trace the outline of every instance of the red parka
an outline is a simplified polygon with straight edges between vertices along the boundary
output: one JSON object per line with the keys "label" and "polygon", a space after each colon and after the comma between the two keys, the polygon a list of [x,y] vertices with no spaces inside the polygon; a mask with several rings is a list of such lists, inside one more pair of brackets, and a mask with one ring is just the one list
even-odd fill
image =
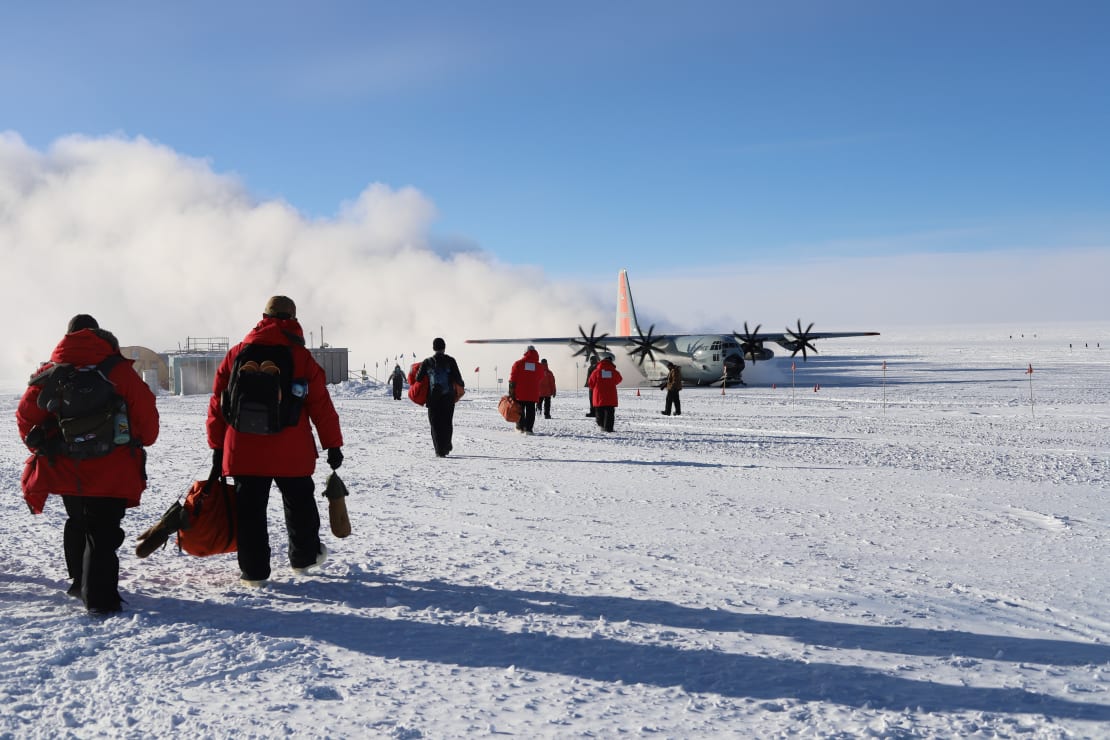
{"label": "red parka", "polygon": [[543,376],[543,368],[540,364],[537,350],[530,348],[524,353],[523,357],[515,362],[511,369],[509,380],[513,387],[513,394],[516,400],[536,402],[540,396],[540,383]]}
{"label": "red parka", "polygon": [[621,383],[623,379],[611,360],[602,359],[587,379],[587,383],[592,390],[592,404],[596,407],[615,407],[619,405],[618,400],[617,385]]}
{"label": "red parka", "polygon": [[[32,455],[26,462],[21,481],[25,499],[34,514],[42,513],[48,494],[98,496],[126,499],[128,507],[138,506],[146,484],[144,470],[145,451],[139,446],[125,445],[116,448],[106,456],[77,461],[63,456],[55,456],[52,463],[45,455]],[[154,394],[132,367],[132,361],[125,359],[114,366],[107,376],[127,405],[131,438],[137,445],[148,446],[156,441],[159,430],[159,420]],[[104,336],[112,336],[97,329],[83,329],[64,336],[51,354],[50,364],[68,363],[78,366],[95,365],[118,352],[118,346]],[[16,414],[20,437],[25,438],[32,428],[46,421],[50,414],[37,404],[41,386],[30,386],[21,399]]]}
{"label": "red parka", "polygon": [[[242,341],[230,349],[217,370],[208,412],[207,425],[208,444],[213,449],[223,449],[223,471],[225,475],[248,475],[278,477],[305,477],[314,474],[318,451],[309,421],[314,425],[322,447],[328,449],[343,446],[338,416],[327,389],[325,373],[312,355],[304,346],[303,331],[296,319],[281,319],[264,317]],[[297,425],[287,427],[272,435],[262,435],[239,432],[227,424],[220,407],[220,400],[229,383],[235,359],[245,344],[285,345],[290,347],[293,360],[293,378],[307,380],[308,389]]]}
{"label": "red parka", "polygon": [[556,394],[556,384],[554,375],[546,365],[541,364],[541,368],[543,375],[540,382],[539,391],[539,397],[554,397]]}

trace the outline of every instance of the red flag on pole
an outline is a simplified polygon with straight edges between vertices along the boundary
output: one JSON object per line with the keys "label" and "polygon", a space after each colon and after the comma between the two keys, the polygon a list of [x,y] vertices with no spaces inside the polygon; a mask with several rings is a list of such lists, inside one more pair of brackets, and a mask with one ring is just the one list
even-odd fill
{"label": "red flag on pole", "polygon": [[476,367],[474,370],[475,373],[479,372],[480,368],[481,367]]}
{"label": "red flag on pole", "polygon": [[1026,374],[1031,374],[1033,373],[1033,369],[1031,364],[1029,364]]}

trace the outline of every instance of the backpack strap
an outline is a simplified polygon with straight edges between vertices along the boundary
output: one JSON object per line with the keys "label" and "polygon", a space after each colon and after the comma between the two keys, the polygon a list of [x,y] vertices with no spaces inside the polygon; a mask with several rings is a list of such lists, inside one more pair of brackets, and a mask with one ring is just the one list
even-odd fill
{"label": "backpack strap", "polygon": [[114,354],[107,357],[96,365],[98,371],[107,381],[109,373],[120,363],[126,359],[120,354]]}
{"label": "backpack strap", "polygon": [[32,374],[28,382],[28,386],[41,386],[45,384],[48,378],[50,378],[56,368],[59,367],[60,363],[47,362],[38,370]]}

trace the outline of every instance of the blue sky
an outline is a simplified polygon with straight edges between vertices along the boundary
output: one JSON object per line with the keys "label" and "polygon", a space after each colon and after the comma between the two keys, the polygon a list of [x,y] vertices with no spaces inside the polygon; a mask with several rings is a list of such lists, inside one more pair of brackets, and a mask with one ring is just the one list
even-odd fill
{"label": "blue sky", "polygon": [[1104,249],[1110,241],[1110,2],[692,2],[365,2],[15,3],[6,5],[0,35],[0,125],[41,151],[65,135],[144,137],[239,178],[257,199],[281,198],[310,218],[328,219],[372,183],[416,188],[436,206],[433,233],[444,249],[476,247],[512,264],[534,264],[556,277],[612,277],[621,266],[657,276],[680,264],[738,265],[819,257],[1073,247]]}

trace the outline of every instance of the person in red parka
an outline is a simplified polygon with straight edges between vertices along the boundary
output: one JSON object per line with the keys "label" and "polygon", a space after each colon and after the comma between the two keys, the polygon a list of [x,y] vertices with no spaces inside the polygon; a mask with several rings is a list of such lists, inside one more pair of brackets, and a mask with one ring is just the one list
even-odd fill
{"label": "person in red parka", "polygon": [[132,367],[132,361],[120,356],[118,340],[109,332],[101,329],[92,315],[80,314],[72,318],[64,336],[36,377],[54,365],[69,364],[78,367],[96,366],[106,361],[115,362],[105,376],[126,405],[128,442],[116,445],[105,455],[76,460],[61,452],[57,416],[38,405],[43,385],[30,385],[18,405],[16,414],[19,433],[34,453],[26,462],[22,477],[24,497],[34,515],[42,513],[49,493],[60,495],[68,517],[63,529],[63,548],[68,574],[72,581],[67,593],[82,600],[90,612],[104,614],[120,611],[118,547],[125,541],[121,523],[127,508],[138,506],[146,483],[144,447],[155,443],[160,428],[154,395]]}
{"label": "person in red parka", "polygon": [[624,380],[619,372],[615,367],[613,354],[605,353],[587,380],[591,393],[592,403],[596,411],[596,423],[607,432],[612,432],[614,427],[615,409],[618,405],[617,386]]}
{"label": "person in red parka", "polygon": [[513,364],[510,372],[508,389],[510,397],[515,399],[521,406],[521,417],[516,426],[517,430],[527,435],[532,435],[535,420],[536,404],[540,394],[540,384],[543,377],[543,372],[538,353],[534,346],[528,345],[523,356]]}
{"label": "person in red parka", "polygon": [[548,361],[545,359],[541,359],[541,368],[543,372],[543,376],[540,381],[539,394],[539,398],[537,404],[537,415],[542,411],[544,419],[550,419],[551,400],[556,394],[556,384],[554,376],[548,366]]}
{"label": "person in red parka", "polygon": [[[333,470],[341,466],[343,441],[338,416],[327,388],[325,372],[306,347],[293,300],[281,295],[270,298],[260,321],[241,342],[230,349],[217,369],[207,417],[207,439],[213,451],[213,475],[234,476],[237,505],[237,551],[241,582],[253,586],[265,585],[271,573],[267,511],[270,489],[275,481],[282,496],[289,544],[288,555],[293,570],[300,574],[325,562],[328,553],[320,538],[320,515],[314,496],[313,475],[318,454],[310,422],[314,425],[322,447],[327,450],[327,461]],[[240,353],[248,346],[287,346],[292,357],[291,393],[303,402],[296,420],[273,434],[252,433],[236,430],[228,421],[221,401]]]}

